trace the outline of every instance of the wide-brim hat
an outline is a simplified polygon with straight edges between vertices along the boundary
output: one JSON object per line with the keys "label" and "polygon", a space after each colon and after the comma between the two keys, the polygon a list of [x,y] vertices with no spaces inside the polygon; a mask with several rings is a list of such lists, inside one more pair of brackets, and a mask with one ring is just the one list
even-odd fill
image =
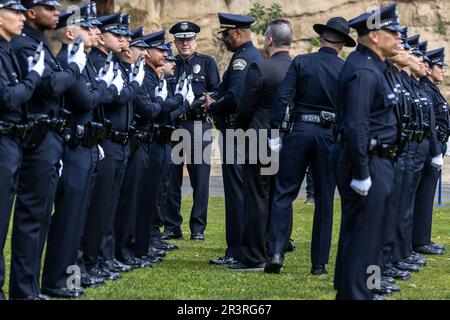
{"label": "wide-brim hat", "polygon": [[350,30],[349,24],[344,18],[340,17],[336,17],[328,20],[327,24],[314,24],[313,27],[314,31],[320,35],[321,35],[326,31],[331,31],[337,33],[343,37],[344,42],[345,46],[350,47],[355,47],[356,43],[353,38],[349,36]]}

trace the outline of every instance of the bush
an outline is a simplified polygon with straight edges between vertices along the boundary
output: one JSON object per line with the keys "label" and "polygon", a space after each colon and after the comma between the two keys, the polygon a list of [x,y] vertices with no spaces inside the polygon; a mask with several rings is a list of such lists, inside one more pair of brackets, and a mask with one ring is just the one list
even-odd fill
{"label": "bush", "polygon": [[267,8],[259,2],[255,2],[250,10],[249,16],[254,17],[256,21],[251,28],[252,31],[258,34],[264,35],[265,31],[266,31],[268,26],[273,20],[277,19],[282,18],[283,14],[281,5],[277,4],[278,3],[273,3],[271,7]]}

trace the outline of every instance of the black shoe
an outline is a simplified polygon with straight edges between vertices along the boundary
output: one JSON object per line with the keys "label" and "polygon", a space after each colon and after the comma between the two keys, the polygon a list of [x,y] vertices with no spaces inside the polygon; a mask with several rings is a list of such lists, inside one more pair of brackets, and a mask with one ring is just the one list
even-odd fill
{"label": "black shoe", "polygon": [[202,233],[194,233],[192,234],[191,235],[191,240],[198,241],[204,241],[204,234]]}
{"label": "black shoe", "polygon": [[326,265],[322,264],[318,264],[320,265],[312,265],[311,272],[312,275],[319,276],[327,274],[326,267]]}
{"label": "black shoe", "polygon": [[284,258],[282,254],[277,253],[275,254],[274,254],[268,258],[264,271],[266,273],[272,273],[279,274],[281,269],[283,265]]}
{"label": "black shoe", "polygon": [[390,296],[394,293],[391,290],[385,287],[382,286],[378,289],[373,289],[371,290],[374,294],[379,295]]}
{"label": "black shoe", "polygon": [[387,282],[381,281],[381,287],[391,291],[392,292],[399,292],[401,290],[400,286],[393,284]]}
{"label": "black shoe", "polygon": [[58,288],[57,288],[43,288],[42,291],[45,294],[51,297],[58,298],[67,298],[65,299],[77,298],[81,297],[84,293],[85,292],[81,289]]}
{"label": "black shoe", "polygon": [[147,261],[145,261],[135,257],[128,259],[121,261],[124,264],[130,266],[134,269],[143,268],[149,268],[151,267],[151,263]]}
{"label": "black shoe", "polygon": [[433,255],[441,255],[443,254],[443,250],[437,249],[432,246],[433,245],[425,245],[421,246],[418,246],[413,248],[414,251],[420,254]]}
{"label": "black shoe", "polygon": [[371,300],[378,301],[384,301],[388,299],[385,296],[377,294],[374,294],[373,299]]}
{"label": "black shoe", "polygon": [[381,282],[385,282],[391,284],[395,284],[396,281],[395,280],[393,277],[382,276],[381,278]]}
{"label": "black shoe", "polygon": [[404,281],[410,279],[411,275],[411,273],[407,271],[403,271],[399,270],[394,267],[387,267],[383,273],[383,276],[395,278],[394,279],[402,280]]}
{"label": "black shoe", "polygon": [[179,231],[175,231],[167,230],[163,232],[161,236],[162,240],[179,240],[183,239],[183,236],[181,230]]}
{"label": "black shoe", "polygon": [[106,266],[101,265],[98,266],[89,268],[87,271],[91,276],[104,278],[106,280],[116,280],[121,278],[121,277],[120,273],[113,272],[109,270]]}
{"label": "black shoe", "polygon": [[87,273],[82,273],[80,277],[81,285],[81,287],[85,288],[99,286],[103,285],[105,281],[105,278],[101,277],[95,277]]}
{"label": "black shoe", "polygon": [[145,261],[149,263],[153,266],[154,265],[162,262],[162,258],[159,257],[146,255],[147,256],[139,256],[138,259]]}
{"label": "black shoe", "polygon": [[213,259],[209,260],[209,264],[214,265],[221,265],[234,264],[238,263],[238,260],[232,257],[231,257],[224,256],[217,259]]}
{"label": "black shoe", "polygon": [[413,272],[417,272],[420,270],[419,266],[418,266],[414,264],[410,264],[403,261],[401,261],[393,264],[394,267],[399,270],[404,271]]}
{"label": "black shoe", "polygon": [[310,205],[315,204],[315,202],[314,197],[307,197],[307,198],[304,204]]}
{"label": "black shoe", "polygon": [[111,260],[109,261],[107,261],[99,263],[99,266],[104,270],[106,269],[113,273],[119,273],[126,272],[132,270],[132,268],[123,264],[117,262],[119,261]]}
{"label": "black shoe", "polygon": [[169,251],[178,249],[178,246],[175,244],[170,243],[160,240],[162,241],[153,241],[151,245],[156,248],[160,250]]}
{"label": "black shoe", "polygon": [[446,246],[441,244],[437,244],[433,242],[432,241],[430,245],[433,247],[433,248],[445,251],[446,247]]}
{"label": "black shoe", "polygon": [[290,239],[289,239],[288,243],[285,249],[284,248],[284,252],[291,252],[295,251],[296,247],[294,240]]}
{"label": "black shoe", "polygon": [[164,250],[159,249],[151,245],[148,251],[147,255],[152,256],[160,257],[162,258],[166,256],[166,251]]}
{"label": "black shoe", "polygon": [[423,258],[420,254],[414,253],[408,257],[402,260],[403,262],[416,265],[420,267],[420,266],[424,266],[427,264],[427,260]]}
{"label": "black shoe", "polygon": [[235,264],[233,264],[227,267],[228,270],[241,271],[263,271],[266,265],[266,263],[261,263],[253,265],[247,265],[241,262]]}

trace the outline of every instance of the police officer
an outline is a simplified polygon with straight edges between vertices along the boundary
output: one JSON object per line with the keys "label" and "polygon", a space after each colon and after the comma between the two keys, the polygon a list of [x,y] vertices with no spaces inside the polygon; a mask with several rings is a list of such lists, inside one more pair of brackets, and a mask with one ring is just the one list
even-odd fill
{"label": "police officer", "polygon": [[[196,99],[192,108],[180,121],[180,126],[191,133],[191,153],[186,155],[188,162],[187,167],[193,190],[193,206],[191,211],[190,220],[191,239],[202,241],[204,237],[204,233],[206,226],[209,189],[210,164],[204,163],[202,156],[201,163],[194,163],[194,154],[204,155],[204,151],[209,145],[208,141],[202,141],[202,147],[196,151],[194,141],[194,125],[201,126],[201,130],[197,130],[197,134],[203,136],[204,132],[211,129],[211,124],[206,111],[201,107],[203,94],[208,92],[213,93],[217,91],[220,80],[218,69],[215,60],[210,56],[196,52],[197,42],[196,37],[200,30],[199,26],[192,22],[184,21],[172,26],[169,32],[174,35],[177,52],[175,73],[169,84],[173,91],[182,75],[192,76],[192,85]],[[171,165],[170,180],[166,211],[163,212],[165,229],[162,238],[171,239],[177,239],[182,238],[181,227],[182,222],[181,209],[181,189],[183,177],[183,164]]]}
{"label": "police officer", "polygon": [[[402,259],[406,259],[413,255],[412,244],[412,239],[414,219],[413,217],[416,197],[419,184],[422,178],[422,174],[425,163],[428,157],[432,159],[431,164],[439,169],[442,165],[441,145],[437,139],[435,127],[435,118],[432,99],[422,87],[419,79],[426,76],[427,71],[425,59],[427,59],[425,55],[427,43],[422,42],[412,46],[411,62],[409,67],[411,74],[409,78],[410,91],[412,95],[418,115],[417,128],[409,147],[414,153],[412,165],[413,179],[409,190],[408,205],[404,220],[402,222],[401,231],[403,236],[401,246]],[[402,261],[394,265],[397,269],[415,272],[419,270],[417,265],[412,264],[407,261]]]}
{"label": "police officer", "polygon": [[348,35],[350,30],[347,21],[340,16],[329,20],[326,25],[318,24],[314,25],[315,31],[320,35],[321,43],[321,49],[316,53],[298,56],[293,61],[284,80],[280,86],[274,107],[272,123],[276,129],[280,127],[292,99],[294,104],[292,114],[293,128],[283,138],[280,156],[280,168],[275,178],[275,183],[268,242],[269,261],[265,272],[279,272],[282,265],[283,255],[283,250],[288,240],[289,233],[289,224],[292,219],[292,202],[296,199],[308,166],[311,162],[316,201],[311,250],[312,267],[311,273],[315,275],[325,274],[330,251],[333,217],[333,206],[336,184],[327,155],[333,142],[333,128],[336,121],[336,107],[338,95],[338,81],[344,62],[338,55],[344,46],[352,47],[356,45],[353,39]]}
{"label": "police officer", "polygon": [[[131,142],[131,151],[126,174],[120,195],[116,221],[115,226],[116,258],[121,262],[134,268],[143,267],[149,267],[155,262],[160,261],[149,258],[143,253],[139,258],[133,252],[133,245],[136,240],[135,231],[137,227],[136,223],[138,216],[139,201],[141,200],[144,189],[145,172],[148,165],[148,146],[151,141],[151,123],[161,111],[167,92],[162,90],[158,91],[156,96],[148,91],[144,84],[138,93],[135,102],[135,130]],[[146,50],[151,47],[144,40],[144,31],[142,27],[132,31],[132,40],[129,50],[122,52],[122,61],[127,65],[140,63],[144,65],[148,55]]]}
{"label": "police officer", "polygon": [[[142,196],[139,202],[138,215],[136,227],[136,240],[132,250],[136,256],[164,257],[166,251],[179,248],[175,245],[162,240],[159,228],[161,224],[160,201],[165,178],[169,169],[170,145],[171,135],[174,129],[174,120],[179,116],[178,111],[185,112],[193,101],[192,90],[188,90],[187,80],[179,91],[178,87],[173,96],[169,91],[163,94],[165,97],[162,109],[149,125],[151,125],[153,136],[150,142],[145,147],[148,154],[148,164],[144,173],[145,180],[143,186]],[[160,81],[162,69],[168,54],[168,48],[164,42],[166,31],[162,30],[145,36],[144,41],[150,46],[146,63],[146,77],[143,86],[154,100],[159,94],[160,90],[166,91],[168,86],[166,81]]]}
{"label": "police officer", "polygon": [[[397,73],[395,68],[387,68],[387,76],[390,81],[391,87],[394,87],[392,76],[399,76],[401,94],[399,104],[402,131],[400,136],[403,147],[395,164],[396,180],[395,190],[391,201],[390,212],[386,220],[385,242],[383,247],[384,265],[383,275],[392,282],[391,278],[402,280],[410,279],[412,271],[417,271],[417,267],[410,264],[425,265],[426,261],[419,255],[410,250],[410,240],[411,211],[411,190],[414,179],[414,169],[417,164],[417,157],[418,145],[424,140],[423,121],[423,110],[421,101],[411,83],[412,70],[417,64],[416,58],[411,56],[411,48],[419,43],[419,35],[408,37],[405,45],[406,51],[400,49],[400,53],[390,58],[396,68],[404,67],[401,72]],[[408,34],[402,34],[402,41],[406,38]],[[395,235],[391,232],[393,226],[396,230]],[[399,93],[396,88],[393,93]],[[382,280],[382,288],[384,283]]]}
{"label": "police officer", "polygon": [[389,294],[393,291],[397,291],[401,288],[395,285],[395,279],[402,278],[404,280],[410,276],[409,272],[404,271],[404,273],[393,266],[393,262],[401,261],[401,258],[394,258],[396,250],[400,241],[396,238],[398,225],[402,212],[406,211],[408,193],[404,190],[409,190],[412,179],[411,166],[411,160],[408,153],[410,140],[411,140],[414,126],[413,123],[414,119],[410,94],[402,82],[401,70],[409,66],[409,57],[407,39],[407,28],[403,28],[401,34],[401,38],[403,45],[395,56],[390,57],[387,61],[386,73],[386,78],[389,85],[396,97],[396,107],[400,117],[401,123],[401,138],[400,142],[402,146],[394,166],[395,178],[394,190],[389,205],[389,213],[386,218],[383,247],[383,261],[379,264],[383,266],[383,272],[391,277],[384,276],[381,281],[381,286],[385,293]]}
{"label": "police officer", "polygon": [[10,288],[10,297],[14,299],[40,299],[39,281],[40,265],[40,259],[47,231],[58,178],[58,164],[62,156],[63,144],[61,133],[65,120],[61,117],[60,108],[63,107],[62,95],[79,77],[85,66],[86,56],[83,51],[79,51],[74,55],[69,55],[67,59],[68,67],[63,70],[51,53],[43,31],[56,28],[60,5],[58,1],[39,0],[37,1],[23,1],[24,6],[28,9],[26,13],[27,21],[23,31],[23,36],[15,38],[13,42],[13,47],[18,59],[22,74],[28,74],[28,57],[32,56],[42,41],[45,54],[45,63],[46,69],[41,82],[28,104],[30,115],[35,124],[25,144],[17,194],[12,239],[12,250]]}
{"label": "police officer", "polygon": [[[251,40],[250,26],[255,22],[254,18],[235,14],[219,13],[218,16],[221,29],[220,33],[224,44],[227,50],[234,53],[225,72],[215,100],[207,94],[205,95],[206,101],[205,106],[215,119],[217,127],[223,135],[222,146],[222,167],[225,199],[226,221],[226,236],[227,248],[224,256],[217,259],[213,259],[208,262],[214,265],[232,264],[237,262],[240,257],[240,247],[244,223],[244,205],[242,179],[242,165],[237,163],[237,150],[233,141],[226,141],[225,129],[234,129],[238,102],[242,94],[247,70],[250,63],[264,59],[261,54],[254,46]],[[234,155],[226,157],[226,143],[232,143]],[[225,163],[227,158],[234,159],[234,163]]]}
{"label": "police officer", "polygon": [[36,62],[30,57],[27,76],[23,76],[10,42],[13,37],[21,35],[25,19],[24,13],[27,9],[18,1],[0,1],[0,8],[0,85],[0,102],[1,106],[0,111],[0,301],[5,299],[2,288],[5,280],[5,264],[3,251],[8,231],[11,211],[18,182],[19,170],[22,159],[22,148],[21,143],[27,130],[27,109],[25,104],[32,96],[34,91],[39,84],[45,67],[44,62],[45,55],[44,51]]}
{"label": "police officer", "polygon": [[[110,123],[111,128],[108,132],[105,140],[102,145],[105,151],[105,159],[99,163],[97,175],[88,212],[83,241],[84,260],[87,270],[91,275],[113,280],[121,277],[118,272],[129,271],[132,267],[119,263],[114,256],[114,250],[112,245],[114,224],[119,198],[119,194],[125,173],[129,152],[129,131],[133,118],[135,98],[142,85],[145,72],[142,65],[139,70],[128,70],[122,65],[119,56],[114,56],[108,67],[114,68],[117,74],[112,84],[121,91],[119,96],[112,102],[104,105],[104,116]],[[98,69],[107,68],[108,54],[119,54],[128,44],[122,29],[122,18],[121,12],[98,18],[103,24],[100,28],[102,34],[99,46],[93,49],[90,55],[94,65]]]}
{"label": "police officer", "polygon": [[[99,83],[96,79],[97,73],[93,66],[88,62],[80,77],[65,94],[66,107],[72,114],[64,131],[65,142],[62,175],[59,182],[55,200],[55,212],[52,217],[48,238],[42,281],[42,291],[50,296],[68,298],[78,297],[84,293],[80,288],[67,288],[68,277],[72,274],[67,272],[68,268],[76,264],[79,246],[81,239],[99,157],[98,146],[104,134],[104,128],[98,117],[98,105],[111,102],[118,93],[116,87],[111,86],[114,76],[113,68],[109,69],[107,73],[98,75]],[[78,50],[90,51],[92,47],[92,33],[93,26],[89,21],[88,11],[89,5],[79,7],[79,17],[74,17],[75,11],[69,10],[60,14],[56,32],[57,38],[63,45],[56,58],[63,68],[67,67],[67,57],[71,50],[75,50],[74,43],[78,36],[82,38]]]}
{"label": "police officer", "polygon": [[[251,142],[260,145],[261,138],[265,144],[264,132],[270,129],[270,120],[277,90],[285,76],[292,59],[289,54],[293,33],[289,21],[282,19],[271,22],[265,34],[265,50],[271,57],[267,60],[254,62],[249,65],[244,90],[239,102],[236,123],[236,127],[245,130],[255,131],[259,141]],[[271,187],[273,176],[262,174],[262,159],[256,156],[262,151],[251,154],[249,150],[245,150],[247,163],[243,166],[243,182],[245,213],[245,222],[243,233],[240,262],[227,268],[234,270],[256,270],[264,265],[266,258],[265,242],[270,213]]]}
{"label": "police officer", "polygon": [[[413,224],[413,236],[412,240],[413,250],[424,254],[443,254],[445,246],[431,242],[432,216],[433,204],[439,173],[439,166],[433,165],[433,160],[429,154],[425,163],[421,180],[417,191],[414,209]],[[428,65],[427,76],[421,78],[420,80],[422,87],[431,98],[436,119],[436,128],[437,136],[441,149],[441,157],[445,155],[447,148],[447,143],[450,132],[449,113],[449,106],[439,89],[438,85],[443,82],[446,64],[445,60],[444,47],[425,53],[429,60]]]}
{"label": "police officer", "polygon": [[367,284],[367,279],[372,272],[368,274],[368,268],[377,266],[383,240],[383,225],[394,183],[394,173],[393,162],[396,156],[399,130],[399,122],[394,104],[395,97],[386,80],[384,74],[386,68],[385,59],[395,55],[401,47],[400,30],[396,6],[395,4],[364,14],[349,22],[350,26],[357,30],[359,46],[347,59],[340,77],[338,90],[340,94],[338,101],[338,138],[343,148],[337,164],[337,182],[342,201],[342,213],[341,230],[335,276],[335,287],[337,291],[336,299],[363,299],[384,298],[373,293]]}

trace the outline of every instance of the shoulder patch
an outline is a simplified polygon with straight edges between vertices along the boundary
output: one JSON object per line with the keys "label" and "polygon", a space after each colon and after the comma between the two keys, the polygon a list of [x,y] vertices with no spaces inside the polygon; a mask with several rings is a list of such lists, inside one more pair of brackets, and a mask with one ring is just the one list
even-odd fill
{"label": "shoulder patch", "polygon": [[247,62],[245,60],[241,59],[236,59],[233,63],[233,70],[239,70],[241,71],[245,69],[247,65]]}

